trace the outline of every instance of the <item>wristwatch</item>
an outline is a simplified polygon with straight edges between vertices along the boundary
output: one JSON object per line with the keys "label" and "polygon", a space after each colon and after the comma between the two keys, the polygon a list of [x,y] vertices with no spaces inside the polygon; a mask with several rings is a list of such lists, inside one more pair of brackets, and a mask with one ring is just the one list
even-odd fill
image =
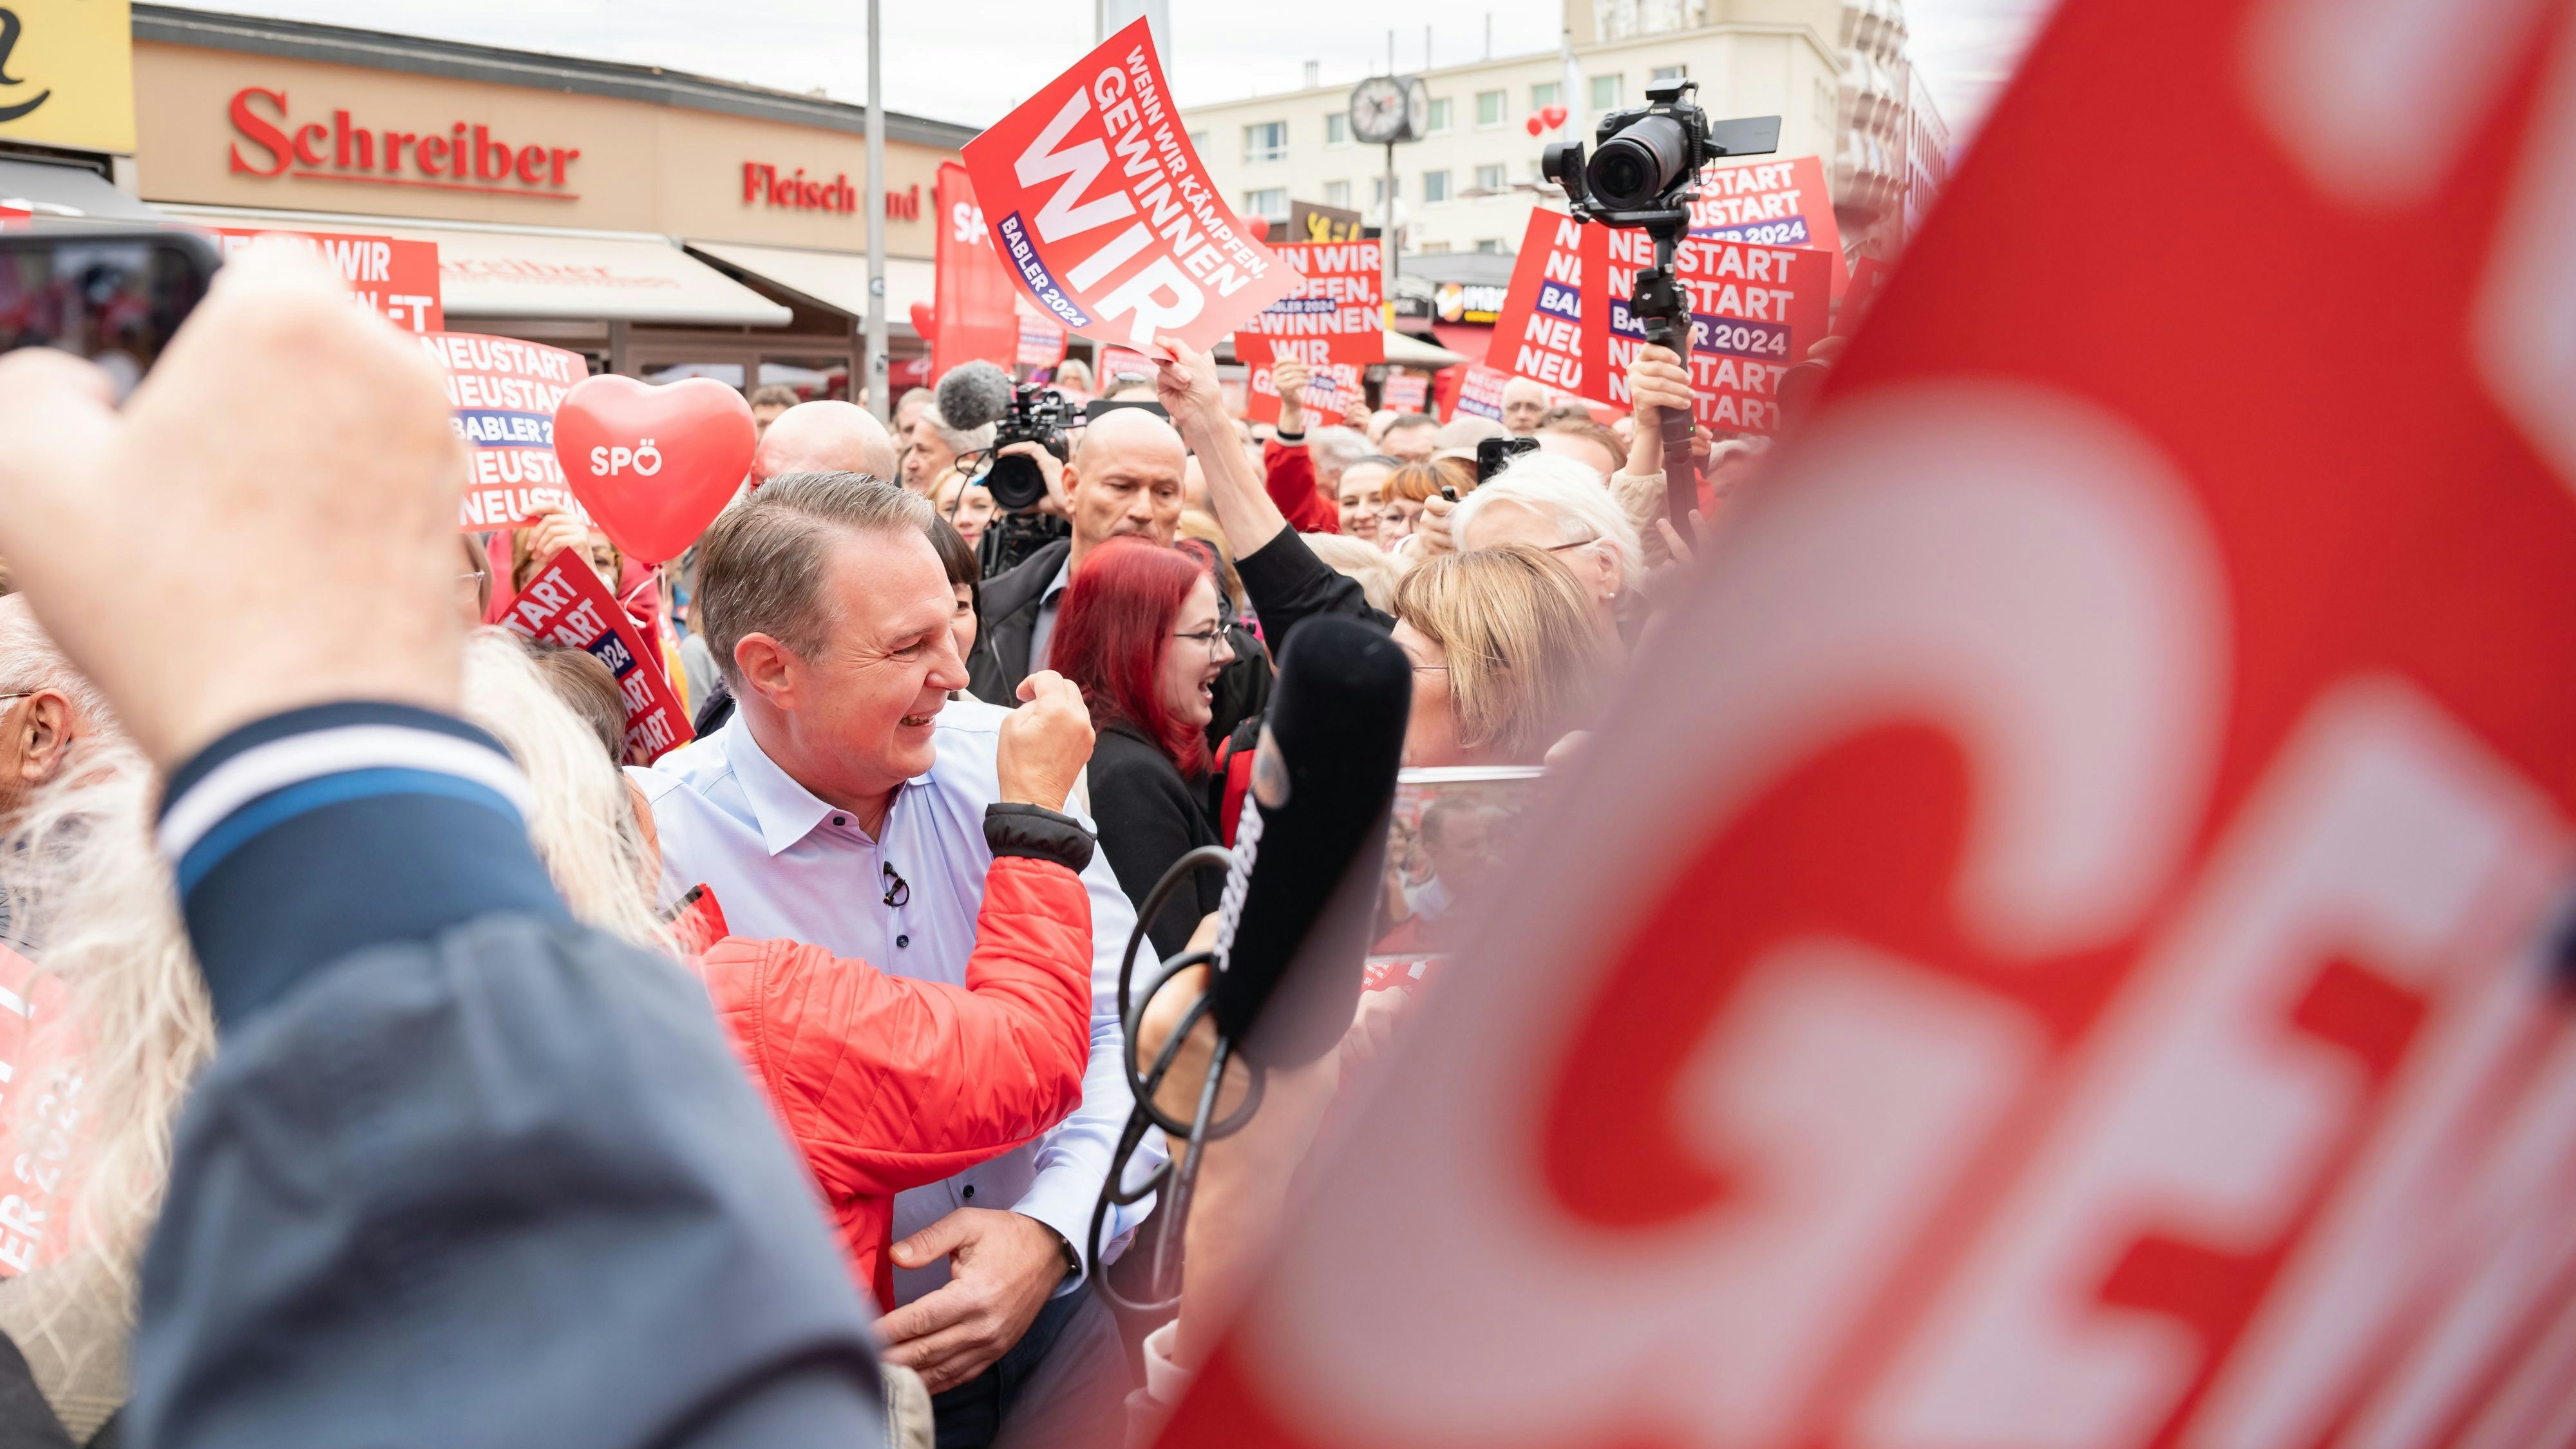
{"label": "wristwatch", "polygon": [[1081,1251],[1061,1234],[1050,1227],[1049,1232],[1055,1236],[1066,1263],[1066,1269],[1069,1276],[1079,1277],[1084,1271],[1084,1261]]}

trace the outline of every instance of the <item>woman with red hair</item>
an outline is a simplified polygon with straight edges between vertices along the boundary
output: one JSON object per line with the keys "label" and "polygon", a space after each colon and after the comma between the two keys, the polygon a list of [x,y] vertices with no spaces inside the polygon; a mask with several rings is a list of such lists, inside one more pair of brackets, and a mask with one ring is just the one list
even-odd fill
{"label": "woman with red hair", "polygon": [[[1089,771],[1099,842],[1122,887],[1138,907],[1171,864],[1196,846],[1220,843],[1200,799],[1209,756],[1204,732],[1212,716],[1214,680],[1233,656],[1212,577],[1192,556],[1141,538],[1121,537],[1098,546],[1078,566],[1060,605],[1047,664],[1079,687],[1098,731]],[[1223,874],[1210,868],[1175,896],[1147,931],[1159,955],[1181,952],[1201,916],[1216,908]]]}

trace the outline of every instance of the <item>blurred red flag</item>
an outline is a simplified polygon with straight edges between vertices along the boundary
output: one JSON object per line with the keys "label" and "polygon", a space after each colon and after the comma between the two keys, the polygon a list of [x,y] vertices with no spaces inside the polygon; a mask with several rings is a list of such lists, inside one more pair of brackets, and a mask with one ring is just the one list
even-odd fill
{"label": "blurred red flag", "polygon": [[1654,1446],[2518,1446],[2565,1442],[2576,1406],[2576,1041],[2557,961],[2576,767],[2576,39],[2566,6],[2510,0],[2070,0],[2042,39],[1800,437],[1718,530],[1703,574],[1540,817],[1494,912],[1298,1214],[1282,1258],[1163,1442],[1230,1449]]}
{"label": "blurred red flag", "polygon": [[994,253],[970,177],[962,165],[947,162],[939,167],[934,192],[937,214],[935,252],[935,332],[931,339],[932,366],[935,377],[966,361],[985,360],[1009,370],[1015,363],[1019,348],[1020,325],[1015,306],[1017,290],[1006,267]]}

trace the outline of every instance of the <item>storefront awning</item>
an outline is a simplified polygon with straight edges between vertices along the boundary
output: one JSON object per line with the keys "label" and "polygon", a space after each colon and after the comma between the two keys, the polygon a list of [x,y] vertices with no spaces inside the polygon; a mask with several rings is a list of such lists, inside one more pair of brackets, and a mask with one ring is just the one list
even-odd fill
{"label": "storefront awning", "polygon": [[[854,318],[865,317],[869,290],[866,255],[737,243],[692,240],[688,249],[755,276],[767,283]],[[935,263],[919,259],[889,257],[885,261],[887,326],[891,336],[914,337],[908,310],[913,302],[935,307]]]}
{"label": "storefront awning", "polygon": [[116,189],[106,178],[87,168],[11,158],[0,160],[0,208],[29,214],[33,220],[155,224],[165,219],[156,209]]}
{"label": "storefront awning", "polygon": [[1460,355],[1471,363],[1483,362],[1494,331],[1490,324],[1436,322],[1432,324],[1433,336],[1441,346]]}
{"label": "storefront awning", "polygon": [[1390,364],[1435,370],[1457,365],[1470,360],[1458,353],[1427,343],[1407,334],[1388,329],[1385,333],[1385,360]]}
{"label": "storefront awning", "polygon": [[162,209],[174,216],[233,226],[367,233],[438,244],[444,310],[451,319],[546,319],[727,326],[785,326],[793,313],[692,257],[669,239],[655,234],[420,224],[408,219],[361,215],[263,211],[170,204]]}

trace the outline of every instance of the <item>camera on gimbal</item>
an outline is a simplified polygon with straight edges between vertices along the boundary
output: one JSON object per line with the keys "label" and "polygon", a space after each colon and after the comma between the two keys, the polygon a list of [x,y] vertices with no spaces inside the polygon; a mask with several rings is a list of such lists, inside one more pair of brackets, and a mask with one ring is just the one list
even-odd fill
{"label": "camera on gimbal", "polygon": [[1703,167],[1713,159],[1776,152],[1781,121],[1777,115],[1712,122],[1695,100],[1696,81],[1683,80],[1648,88],[1649,106],[1605,113],[1596,129],[1596,150],[1587,164],[1582,142],[1552,143],[1543,151],[1542,172],[1566,191],[1578,219],[1619,227],[1641,227],[1661,236],[1667,227],[1675,237],[1688,228],[1688,207]]}
{"label": "camera on gimbal", "polygon": [[[1712,122],[1695,102],[1696,82],[1684,80],[1648,88],[1648,106],[1608,113],[1598,122],[1595,151],[1587,164],[1581,142],[1553,143],[1543,152],[1542,173],[1563,188],[1578,221],[1646,230],[1654,244],[1654,265],[1636,273],[1626,311],[1644,342],[1666,348],[1687,364],[1693,333],[1688,303],[1675,271],[1677,254],[1690,225],[1690,209],[1704,165],[1721,157],[1772,153],[1777,149],[1781,117],[1771,116]],[[1697,470],[1690,447],[1692,419],[1677,409],[1662,418],[1669,520],[1686,542],[1694,541],[1688,519],[1696,497]]]}

